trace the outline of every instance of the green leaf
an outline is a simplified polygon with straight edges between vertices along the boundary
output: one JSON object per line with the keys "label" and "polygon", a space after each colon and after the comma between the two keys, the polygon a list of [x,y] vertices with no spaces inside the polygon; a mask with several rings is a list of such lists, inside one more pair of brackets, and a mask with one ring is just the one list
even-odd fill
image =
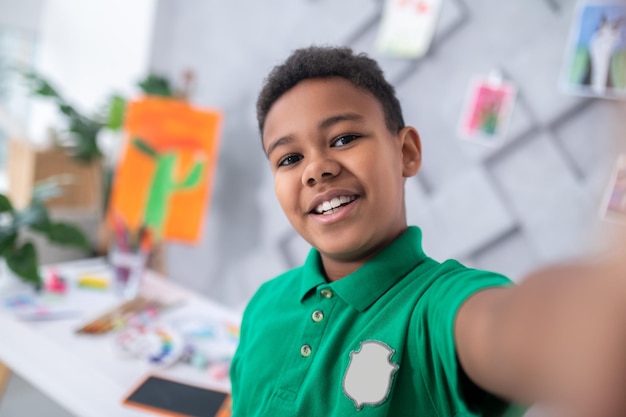
{"label": "green leaf", "polygon": [[12,252],[8,253],[5,257],[8,266],[10,270],[27,282],[34,284],[37,287],[41,286],[42,282],[42,278],[38,269],[38,258],[35,247],[31,242],[27,242],[23,246]]}
{"label": "green leaf", "polygon": [[42,202],[34,199],[27,208],[20,212],[16,213],[15,218],[15,223],[16,227],[29,227],[35,230],[46,229],[50,224],[48,213],[46,208]]}
{"label": "green leaf", "polygon": [[205,165],[204,161],[198,161],[190,171],[188,175],[185,179],[175,186],[176,189],[180,189],[182,190],[191,188],[199,184],[204,174],[204,169]]}
{"label": "green leaf", "polygon": [[146,142],[139,138],[135,138],[132,143],[135,146],[141,151],[146,154],[152,157],[158,157],[158,153],[148,144]]}
{"label": "green leaf", "polygon": [[30,72],[25,74],[24,75],[29,84],[31,94],[60,99],[61,98],[57,91],[53,88],[51,84],[47,82],[44,78],[34,72]]}
{"label": "green leaf", "polygon": [[58,104],[59,110],[64,114],[69,117],[79,117],[79,116],[75,109],[71,106],[63,102],[62,102]]}
{"label": "green leaf", "polygon": [[13,207],[10,201],[6,195],[2,194],[0,194],[0,213],[10,212],[14,211]]}
{"label": "green leaf", "polygon": [[102,125],[89,119],[81,118],[79,119],[72,119],[69,130],[76,135],[77,140],[72,151],[73,157],[82,161],[90,161],[98,158],[102,155],[97,143],[97,136]]}
{"label": "green leaf", "polygon": [[61,196],[63,193],[62,185],[73,184],[73,176],[69,174],[60,174],[58,175],[54,175],[46,179],[37,182],[33,185],[32,196],[32,200],[42,202]]}
{"label": "green leaf", "polygon": [[168,79],[162,76],[154,74],[149,74],[146,78],[138,83],[138,85],[145,94],[150,95],[168,97],[173,97],[174,95]]}
{"label": "green leaf", "polygon": [[97,142],[81,141],[76,146],[73,151],[73,157],[78,160],[82,162],[87,162],[92,161],[98,159],[102,155],[96,143]]}
{"label": "green leaf", "polygon": [[78,247],[84,249],[89,249],[90,245],[84,233],[77,227],[68,223],[62,222],[58,222],[52,224],[47,236],[50,241],[61,245]]}
{"label": "green leaf", "polygon": [[13,226],[6,227],[0,227],[0,257],[5,256],[5,254],[12,250],[14,248],[17,237],[17,229]]}
{"label": "green leaf", "polygon": [[46,82],[43,82],[36,87],[34,91],[35,94],[48,97],[59,97],[58,93],[56,91],[51,85]]}
{"label": "green leaf", "polygon": [[114,167],[106,166],[102,169],[104,170],[103,181],[103,213],[106,213],[108,210],[111,194],[114,177]]}
{"label": "green leaf", "polygon": [[118,95],[114,95],[111,99],[107,118],[106,125],[109,129],[116,131],[120,131],[123,125],[126,108],[126,101],[123,97]]}

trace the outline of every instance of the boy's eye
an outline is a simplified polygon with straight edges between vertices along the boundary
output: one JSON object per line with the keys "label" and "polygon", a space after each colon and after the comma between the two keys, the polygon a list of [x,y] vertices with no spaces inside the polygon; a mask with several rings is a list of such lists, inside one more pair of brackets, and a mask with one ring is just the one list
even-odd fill
{"label": "boy's eye", "polygon": [[278,166],[287,166],[295,163],[299,161],[303,158],[302,155],[294,154],[290,154],[292,155],[288,155],[279,161]]}
{"label": "boy's eye", "polygon": [[353,134],[347,134],[349,135],[344,135],[337,138],[337,139],[332,142],[331,146],[335,147],[339,147],[344,146],[350,143],[358,138],[360,136]]}

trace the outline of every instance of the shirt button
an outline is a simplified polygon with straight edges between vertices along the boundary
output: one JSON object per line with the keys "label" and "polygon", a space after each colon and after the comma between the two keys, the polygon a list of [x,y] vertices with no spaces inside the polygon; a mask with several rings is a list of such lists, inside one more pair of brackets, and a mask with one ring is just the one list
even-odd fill
{"label": "shirt button", "polygon": [[327,298],[332,298],[334,294],[333,294],[332,290],[325,288],[326,289],[322,289],[320,293],[321,293],[322,297]]}
{"label": "shirt button", "polygon": [[323,320],[324,316],[323,312],[321,310],[317,310],[313,312],[312,317],[313,321],[317,322],[321,322]]}
{"label": "shirt button", "polygon": [[305,344],[305,345],[302,346],[300,352],[303,357],[309,357],[312,351],[310,346]]}

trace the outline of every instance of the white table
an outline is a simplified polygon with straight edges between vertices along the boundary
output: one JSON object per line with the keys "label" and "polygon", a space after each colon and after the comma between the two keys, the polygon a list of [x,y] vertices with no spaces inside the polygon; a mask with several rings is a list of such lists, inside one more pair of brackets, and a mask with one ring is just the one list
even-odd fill
{"label": "white table", "polygon": [[[220,390],[230,390],[229,379],[214,380],[207,371],[194,368],[187,364],[177,364],[158,372],[145,361],[134,359],[121,359],[115,350],[114,333],[102,335],[77,335],[75,331],[89,319],[109,310],[120,302],[111,291],[82,290],[70,285],[68,300],[82,311],[80,317],[49,321],[22,321],[0,305],[0,360],[12,370],[74,414],[83,417],[133,417],[153,415],[123,406],[121,401],[131,388],[150,373],[159,373],[175,379]],[[142,293],[184,299],[184,305],[163,314],[190,314],[240,324],[240,315],[149,271],[142,289]],[[70,263],[58,264],[58,272],[71,280],[85,272],[102,271],[107,266],[101,258]]]}

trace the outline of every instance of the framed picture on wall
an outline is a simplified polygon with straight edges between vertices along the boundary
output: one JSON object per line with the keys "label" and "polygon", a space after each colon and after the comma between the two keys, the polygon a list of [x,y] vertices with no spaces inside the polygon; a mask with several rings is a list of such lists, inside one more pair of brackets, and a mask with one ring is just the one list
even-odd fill
{"label": "framed picture on wall", "polygon": [[375,46],[378,52],[392,57],[403,58],[419,58],[425,55],[430,48],[436,27],[442,0],[386,0],[383,11],[383,15]]}
{"label": "framed picture on wall", "polygon": [[501,144],[504,140],[509,119],[512,112],[516,94],[516,86],[510,82],[505,81],[499,71],[494,71],[486,77],[480,76],[474,77],[469,84],[464,108],[459,125],[459,135],[462,139],[486,145],[495,146]]}
{"label": "framed picture on wall", "polygon": [[600,212],[601,218],[612,221],[626,222],[626,154],[621,154],[617,159],[608,184],[606,188]]}
{"label": "framed picture on wall", "polygon": [[115,217],[119,216],[129,231],[137,232],[142,228],[149,230],[154,241],[169,240],[190,243],[198,243],[202,237],[202,226],[210,199],[212,182],[216,168],[222,116],[220,110],[200,108],[180,99],[152,96],[146,96],[128,103],[124,121],[124,129],[127,139],[123,153],[115,172],[107,218],[111,227],[115,228]]}
{"label": "framed picture on wall", "polygon": [[619,99],[626,99],[626,3],[620,0],[579,1],[575,14],[565,55],[561,79],[562,89],[566,92],[577,95]]}

